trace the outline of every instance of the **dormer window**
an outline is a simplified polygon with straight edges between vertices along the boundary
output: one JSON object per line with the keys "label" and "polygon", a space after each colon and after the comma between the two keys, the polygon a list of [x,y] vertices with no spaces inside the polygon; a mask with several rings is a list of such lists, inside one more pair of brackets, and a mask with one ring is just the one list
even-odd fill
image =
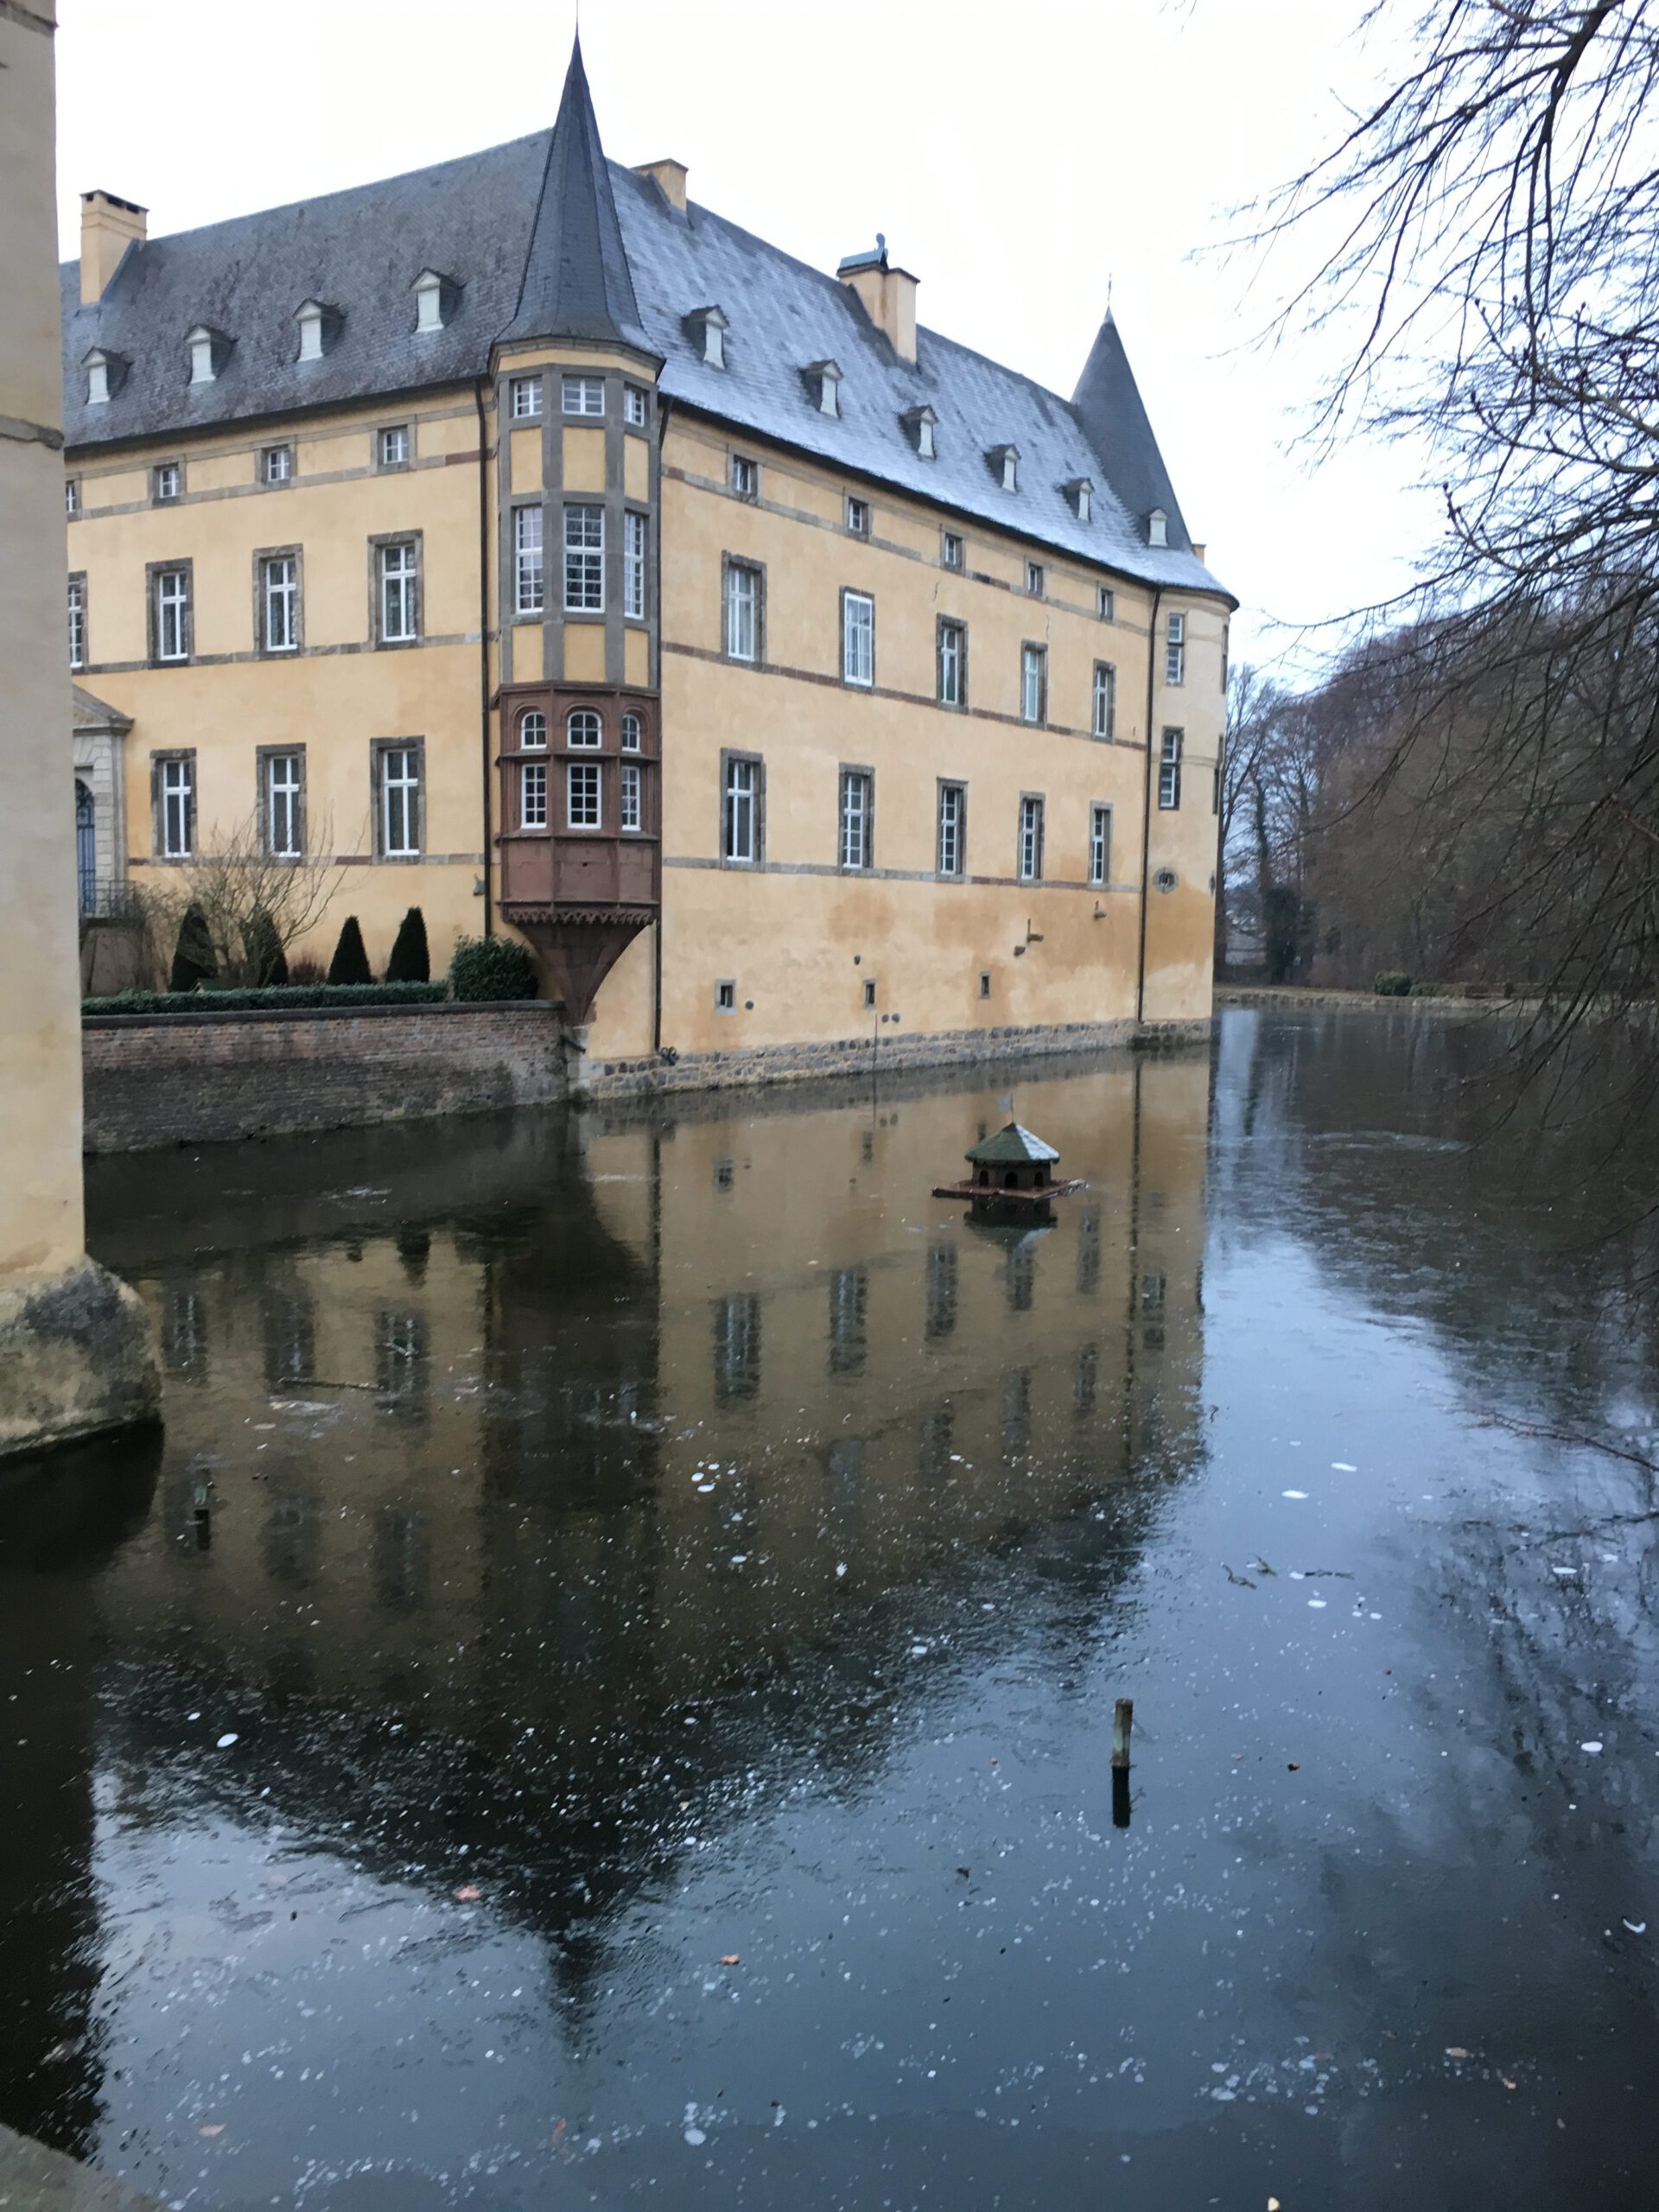
{"label": "dormer window", "polygon": [[87,372],[87,404],[92,405],[107,404],[122,386],[127,365],[124,356],[99,348],[93,348],[85,356],[83,365]]}
{"label": "dormer window", "polygon": [[423,271],[415,283],[417,334],[433,333],[442,329],[452,320],[458,300],[459,288],[452,280],[429,269]]}
{"label": "dormer window", "polygon": [[1094,486],[1090,479],[1079,477],[1069,480],[1065,486],[1068,500],[1078,521],[1085,524],[1090,522]]}
{"label": "dormer window", "polygon": [[988,451],[987,458],[993,473],[1005,493],[1014,493],[1018,489],[1018,467],[1020,454],[1017,447],[1010,444],[995,447]]}
{"label": "dormer window", "polygon": [[193,385],[215,381],[229,350],[229,342],[219,333],[206,326],[198,326],[188,332],[188,341],[190,351],[190,381]]}
{"label": "dormer window", "polygon": [[728,320],[718,305],[709,305],[693,311],[684,321],[687,333],[704,364],[722,370],[726,367],[723,347],[725,332],[729,327]]}
{"label": "dormer window", "polygon": [[1148,544],[1155,549],[1167,546],[1167,517],[1165,510],[1155,508],[1149,512],[1147,521]]}
{"label": "dormer window", "polygon": [[805,373],[814,403],[821,413],[832,417],[839,416],[839,389],[843,375],[835,360],[823,360],[809,365]]}
{"label": "dormer window", "polygon": [[931,406],[924,405],[906,411],[901,417],[901,421],[919,457],[931,460],[936,457],[935,432],[937,417]]}
{"label": "dormer window", "polygon": [[320,359],[332,349],[338,337],[342,319],[337,310],[315,300],[306,300],[296,311],[300,338],[298,359],[302,361]]}

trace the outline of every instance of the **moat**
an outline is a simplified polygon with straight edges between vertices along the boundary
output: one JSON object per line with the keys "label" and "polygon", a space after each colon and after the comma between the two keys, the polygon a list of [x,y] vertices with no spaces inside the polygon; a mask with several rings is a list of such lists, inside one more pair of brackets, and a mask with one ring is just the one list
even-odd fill
{"label": "moat", "polygon": [[[168,1431],[151,1448],[94,1448],[0,1483],[0,2118],[181,2207],[392,2212],[577,2206],[1058,2208],[1637,2208],[1659,2197],[1650,2084],[1659,2063],[1659,1660],[1653,1616],[1659,1354],[1631,1262],[1501,1140],[1477,1141],[1460,1085],[1475,1033],[1410,1015],[1229,1014],[1215,1051],[574,1115],[542,1114],[105,1160],[91,1172],[89,1243],[151,1306],[166,1358]],[[1043,1227],[982,1225],[930,1190],[1014,1112],[1089,1184]],[[1136,1713],[1128,1825],[1115,1825],[1109,1759],[1115,1698]]]}

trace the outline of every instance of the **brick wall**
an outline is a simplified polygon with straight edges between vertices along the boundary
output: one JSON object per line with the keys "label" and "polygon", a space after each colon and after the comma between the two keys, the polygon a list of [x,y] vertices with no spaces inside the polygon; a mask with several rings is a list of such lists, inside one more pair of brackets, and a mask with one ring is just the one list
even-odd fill
{"label": "brick wall", "polygon": [[559,1009],[538,1001],[496,1004],[87,1017],[83,1025],[85,1149],[101,1154],[468,1113],[563,1098],[567,1089]]}

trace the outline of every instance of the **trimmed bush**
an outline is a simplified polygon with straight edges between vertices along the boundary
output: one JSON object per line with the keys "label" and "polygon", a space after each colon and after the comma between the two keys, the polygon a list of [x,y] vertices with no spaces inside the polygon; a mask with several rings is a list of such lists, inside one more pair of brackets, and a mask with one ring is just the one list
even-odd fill
{"label": "trimmed bush", "polygon": [[181,919],[169,975],[169,990],[176,994],[188,994],[217,976],[217,963],[205,915],[200,906],[192,903],[187,909]]}
{"label": "trimmed bush", "polygon": [[82,1001],[84,1015],[315,1008],[340,1006],[410,1005],[442,1003],[448,994],[443,982],[414,982],[344,987],[322,984],[298,985],[264,988],[241,988],[183,993],[132,991]]}
{"label": "trimmed bush", "polygon": [[531,999],[536,995],[536,976],[527,949],[516,941],[499,938],[476,939],[463,938],[457,944],[449,971],[450,988],[455,1000],[473,1001]]}
{"label": "trimmed bush", "polygon": [[289,979],[285,950],[273,918],[267,910],[258,908],[242,926],[248,986],[257,988],[286,987]]}
{"label": "trimmed bush", "polygon": [[349,915],[343,924],[328,971],[327,981],[330,986],[360,986],[372,983],[374,980],[368,960],[359,922],[355,915]]}
{"label": "trimmed bush", "polygon": [[429,981],[430,975],[429,947],[422,909],[412,906],[406,912],[397,935],[385,973],[385,980],[390,982]]}
{"label": "trimmed bush", "polygon": [[1398,971],[1381,971],[1375,976],[1374,989],[1376,995],[1391,997],[1405,997],[1410,995],[1412,988],[1412,977],[1408,974]]}

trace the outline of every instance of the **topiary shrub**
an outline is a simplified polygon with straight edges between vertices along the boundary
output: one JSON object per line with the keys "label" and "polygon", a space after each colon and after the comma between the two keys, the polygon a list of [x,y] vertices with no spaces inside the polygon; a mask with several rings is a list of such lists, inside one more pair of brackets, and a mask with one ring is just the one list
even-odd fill
{"label": "topiary shrub", "polygon": [[374,981],[357,917],[350,914],[343,924],[328,971],[327,981],[330,985],[365,985]]}
{"label": "topiary shrub", "polygon": [[536,973],[528,950],[518,941],[499,938],[476,939],[462,938],[457,945],[449,968],[451,995],[457,1001],[502,1001],[533,998],[536,995]]}
{"label": "topiary shrub", "polygon": [[191,993],[217,976],[217,962],[202,907],[194,903],[188,907],[181,919],[169,975],[169,991],[175,993]]}
{"label": "topiary shrub", "polygon": [[429,947],[422,909],[412,906],[406,912],[397,935],[385,974],[385,981],[391,982],[429,981],[430,973]]}
{"label": "topiary shrub", "polygon": [[1398,971],[1381,971],[1375,976],[1374,993],[1378,995],[1391,997],[1404,997],[1411,995],[1412,979],[1408,974]]}
{"label": "topiary shrub", "polygon": [[274,920],[268,909],[258,909],[241,925],[248,988],[264,988],[285,987],[289,981],[289,970],[285,950]]}

